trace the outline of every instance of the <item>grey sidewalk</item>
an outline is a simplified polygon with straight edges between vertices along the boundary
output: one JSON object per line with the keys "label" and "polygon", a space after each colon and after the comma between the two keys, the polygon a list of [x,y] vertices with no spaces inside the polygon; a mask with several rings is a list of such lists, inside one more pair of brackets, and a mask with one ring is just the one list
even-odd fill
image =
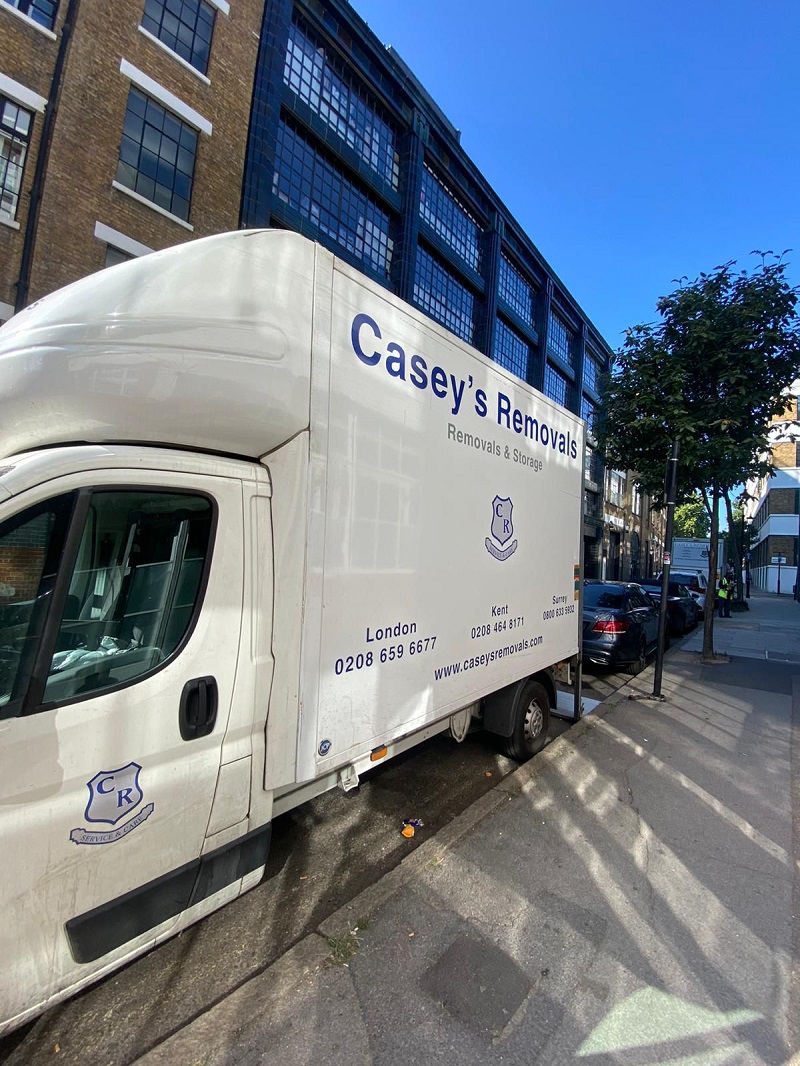
{"label": "grey sidewalk", "polygon": [[507,779],[271,967],[142,1059],[141,1066],[197,1064],[381,1064],[564,1063],[702,1066],[788,1062],[800,1039],[800,837],[793,833],[793,812],[800,811],[798,727],[800,720],[800,603],[754,594],[749,612],[715,622],[715,649],[732,657],[727,663],[704,666],[695,652],[700,631],[666,657],[662,703],[650,701],[652,667]]}

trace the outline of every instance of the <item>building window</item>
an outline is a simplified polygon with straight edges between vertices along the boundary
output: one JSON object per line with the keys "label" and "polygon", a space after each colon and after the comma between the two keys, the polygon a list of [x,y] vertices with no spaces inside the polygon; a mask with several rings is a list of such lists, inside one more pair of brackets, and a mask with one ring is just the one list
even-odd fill
{"label": "building window", "polygon": [[597,414],[597,406],[590,400],[584,396],[581,401],[581,417],[586,421],[589,434],[595,434],[595,422]]}
{"label": "building window", "polygon": [[493,356],[495,361],[523,380],[527,380],[529,351],[527,342],[498,317],[496,324]]}
{"label": "building window", "polygon": [[506,257],[502,254],[500,263],[499,278],[499,296],[506,304],[523,322],[532,327],[534,323],[534,291],[532,287]]}
{"label": "building window", "polygon": [[57,0],[4,0],[13,7],[47,29],[52,30],[54,26],[58,5]]}
{"label": "building window", "polygon": [[471,267],[476,270],[479,268],[479,242],[480,230],[476,222],[468,212],[426,166],[423,171],[420,198],[420,217]]}
{"label": "building window", "polygon": [[473,335],[473,322],[474,296],[447,271],[424,249],[420,247],[417,254],[417,269],[414,286],[414,300],[419,307],[462,339],[471,344]]}
{"label": "building window", "polygon": [[290,27],[284,72],[284,82],[292,90],[320,116],[359,156],[370,167],[396,190],[399,184],[399,160],[395,145],[395,134],[390,127],[362,97],[360,93],[333,69],[324,49],[316,44],[298,25],[294,24]]}
{"label": "building window", "polygon": [[600,367],[596,360],[587,353],[584,363],[584,372],[583,382],[584,388],[593,391],[596,395],[599,390],[599,383]]}
{"label": "building window", "polygon": [[135,88],[130,87],[116,178],[118,182],[180,219],[188,221],[198,137],[197,131]]}
{"label": "building window", "polygon": [[16,217],[25,159],[29,142],[32,114],[5,97],[0,96],[0,218],[13,221]]}
{"label": "building window", "polygon": [[548,353],[570,368],[574,369],[575,361],[575,355],[574,334],[557,315],[552,314],[550,320],[550,327],[548,333]]}
{"label": "building window", "polygon": [[570,383],[564,375],[548,364],[545,370],[544,389],[544,393],[548,398],[565,407],[569,406]]}
{"label": "building window", "polygon": [[111,245],[107,245],[104,266],[106,268],[117,265],[131,260],[135,257]]}
{"label": "building window", "polygon": [[141,25],[175,53],[204,75],[207,71],[215,16],[214,9],[204,0],[146,0]]}
{"label": "building window", "polygon": [[298,212],[376,273],[388,279],[390,269],[393,243],[389,235],[389,217],[350,182],[282,120],[279,127],[273,184],[273,194]]}
{"label": "building window", "polygon": [[626,476],[624,472],[616,470],[609,471],[608,486],[608,498],[610,503],[621,508],[625,506],[626,492]]}
{"label": "building window", "polygon": [[602,463],[599,453],[587,445],[585,449],[584,474],[587,481],[598,486],[601,482],[602,472]]}

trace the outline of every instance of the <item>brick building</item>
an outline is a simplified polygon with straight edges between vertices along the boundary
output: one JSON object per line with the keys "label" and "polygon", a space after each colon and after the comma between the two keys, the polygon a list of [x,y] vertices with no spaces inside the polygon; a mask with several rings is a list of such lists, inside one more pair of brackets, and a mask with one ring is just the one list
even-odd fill
{"label": "brick building", "polygon": [[237,226],[251,95],[263,4],[255,0],[117,0],[112,6],[99,0],[0,0],[0,277],[0,322],[30,301],[80,277],[122,259]]}
{"label": "brick building", "polygon": [[771,477],[749,482],[746,488],[750,498],[746,505],[746,516],[752,528],[752,545],[750,562],[751,582],[756,587],[767,591],[792,594],[797,581],[800,562],[800,421],[798,417],[798,382],[791,388],[786,410],[773,420],[769,433],[772,461],[775,471]]}

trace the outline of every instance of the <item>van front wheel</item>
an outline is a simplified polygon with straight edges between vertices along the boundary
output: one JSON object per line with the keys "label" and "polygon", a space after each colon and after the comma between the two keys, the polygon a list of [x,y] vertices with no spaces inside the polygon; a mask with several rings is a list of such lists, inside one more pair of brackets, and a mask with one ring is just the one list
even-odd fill
{"label": "van front wheel", "polygon": [[508,757],[521,762],[530,758],[541,750],[546,742],[549,723],[549,700],[545,688],[539,683],[529,679],[518,687],[514,703],[513,722],[513,730],[510,736],[501,738],[501,749]]}

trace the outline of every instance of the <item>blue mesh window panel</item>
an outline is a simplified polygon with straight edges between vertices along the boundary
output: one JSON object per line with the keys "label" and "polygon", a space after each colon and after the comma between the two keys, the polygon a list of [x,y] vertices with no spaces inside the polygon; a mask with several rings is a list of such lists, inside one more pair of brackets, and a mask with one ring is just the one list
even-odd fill
{"label": "blue mesh window panel", "polygon": [[535,293],[532,287],[506,257],[502,254],[500,263],[498,295],[506,304],[524,322],[533,328],[534,322]]}
{"label": "blue mesh window panel", "polygon": [[574,334],[556,314],[551,314],[550,323],[550,328],[548,332],[548,354],[553,356],[567,366],[574,369],[575,353]]}
{"label": "blue mesh window panel", "polygon": [[478,270],[480,258],[479,253],[480,227],[468,212],[433,174],[426,165],[423,171],[420,198],[420,217],[473,269]]}
{"label": "blue mesh window panel", "polygon": [[12,6],[45,28],[53,31],[58,5],[57,0],[5,0]]}
{"label": "blue mesh window panel", "polygon": [[391,264],[392,248],[388,216],[349,181],[283,120],[279,127],[272,193],[295,210],[379,275],[388,278]]}
{"label": "blue mesh window panel", "polygon": [[595,429],[595,422],[597,411],[596,405],[588,398],[583,395],[581,403],[581,416],[587,423],[589,432],[594,433]]}
{"label": "blue mesh window panel", "polygon": [[5,97],[0,95],[0,219],[14,222],[16,216],[22,184],[22,178],[29,141],[32,119],[32,114]]}
{"label": "blue mesh window panel", "polygon": [[117,181],[182,220],[188,220],[198,139],[198,132],[134,87],[129,92],[116,176]]}
{"label": "blue mesh window panel", "polygon": [[343,78],[333,69],[323,48],[318,46],[296,23],[290,27],[284,70],[284,83],[306,103],[384,180],[397,190],[399,182],[399,162],[394,132],[369,104],[354,86]]}
{"label": "blue mesh window panel", "polygon": [[472,343],[474,300],[474,296],[448,272],[423,248],[419,247],[417,253],[417,271],[414,286],[414,302],[423,310],[468,343]]}
{"label": "blue mesh window panel", "polygon": [[545,369],[544,392],[547,397],[557,403],[565,407],[569,406],[568,402],[570,389],[570,384],[567,378],[552,366],[548,364]]}
{"label": "blue mesh window panel", "polygon": [[599,382],[600,368],[596,360],[587,353],[584,363],[584,387],[596,393],[598,392],[599,386]]}
{"label": "blue mesh window panel", "polygon": [[204,0],[145,0],[145,8],[140,25],[202,74],[207,73],[215,13],[213,7]]}
{"label": "blue mesh window panel", "polygon": [[494,349],[493,357],[495,361],[523,380],[527,380],[529,348],[527,342],[501,319],[499,317],[496,323]]}

